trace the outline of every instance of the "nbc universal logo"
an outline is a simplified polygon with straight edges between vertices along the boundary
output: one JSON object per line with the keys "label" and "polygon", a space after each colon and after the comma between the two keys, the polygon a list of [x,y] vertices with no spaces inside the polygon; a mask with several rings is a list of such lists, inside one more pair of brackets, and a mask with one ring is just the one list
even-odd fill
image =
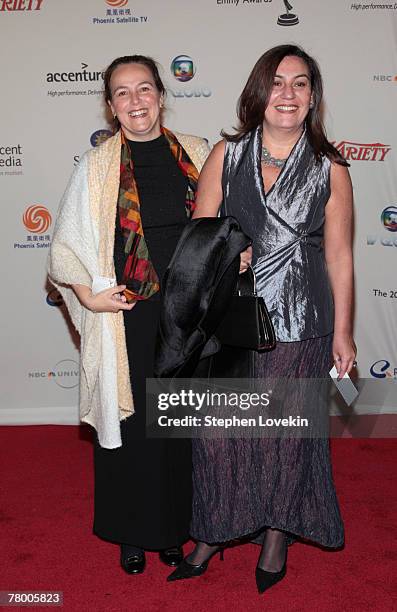
{"label": "nbc universal logo", "polygon": [[384,84],[388,83],[397,84],[397,75],[393,74],[377,74],[373,75],[372,80],[376,83],[380,83]]}
{"label": "nbc universal logo", "polygon": [[397,206],[388,206],[381,211],[380,219],[381,225],[385,230],[383,234],[379,235],[367,235],[367,245],[370,246],[377,245],[383,247],[397,247]]}
{"label": "nbc universal logo", "polygon": [[51,241],[51,237],[48,232],[52,222],[52,216],[46,207],[40,204],[34,204],[27,207],[22,216],[22,220],[24,227],[28,230],[29,234],[27,234],[24,242],[14,242],[14,249],[45,249],[50,247]]}
{"label": "nbc universal logo", "polygon": [[51,370],[33,371],[28,372],[28,379],[31,381],[43,381],[43,380],[55,382],[56,385],[64,389],[72,389],[78,386],[79,380],[79,365],[75,360],[69,359],[65,359],[58,362]]}
{"label": "nbc universal logo", "polygon": [[[103,10],[102,15],[91,17],[93,25],[131,25],[146,24],[148,21],[148,15],[136,15],[131,7],[129,5],[129,0],[102,0]],[[99,5],[101,0],[97,0]]]}
{"label": "nbc universal logo", "polygon": [[185,86],[185,84],[190,82],[195,76],[197,68],[196,62],[189,55],[177,55],[171,62],[170,68],[172,76],[182,85],[179,87],[170,87],[169,90],[174,98],[182,98],[186,99],[199,98],[207,98],[212,95],[212,91],[208,87],[204,87],[200,85],[192,86],[190,84]]}
{"label": "nbc universal logo", "polygon": [[11,145],[0,145],[0,176],[19,176],[23,174],[23,150],[21,144],[13,144]]}

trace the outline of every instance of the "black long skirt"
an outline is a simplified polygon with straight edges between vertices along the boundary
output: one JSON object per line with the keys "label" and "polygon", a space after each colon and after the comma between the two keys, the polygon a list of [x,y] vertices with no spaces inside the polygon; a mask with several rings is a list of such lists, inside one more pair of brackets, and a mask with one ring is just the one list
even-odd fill
{"label": "black long skirt", "polygon": [[[344,532],[332,476],[328,439],[286,439],[263,438],[257,439],[193,439],[193,509],[191,533],[194,538],[210,543],[222,542],[262,532],[255,540],[260,542],[265,527],[270,527],[288,532],[292,536],[299,536],[328,547],[338,547],[343,544]],[[332,334],[325,337],[290,343],[278,343],[274,351],[255,355],[255,374],[257,378],[327,378],[332,360]]]}
{"label": "black long skirt", "polygon": [[158,550],[180,545],[188,539],[191,514],[191,442],[183,439],[175,440],[146,438],[145,414],[146,378],[153,377],[153,357],[161,302],[157,295],[153,298],[139,303],[130,311],[125,313],[126,336],[130,367],[135,414],[121,423],[122,445],[119,449],[102,449],[96,441],[94,454],[95,474],[95,496],[94,533],[105,539],[137,546],[145,549]]}

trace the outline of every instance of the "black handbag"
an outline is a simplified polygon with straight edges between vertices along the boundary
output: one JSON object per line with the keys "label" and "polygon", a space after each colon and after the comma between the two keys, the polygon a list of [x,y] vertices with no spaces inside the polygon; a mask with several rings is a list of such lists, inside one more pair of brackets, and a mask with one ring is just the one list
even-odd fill
{"label": "black handbag", "polygon": [[263,298],[256,295],[256,281],[253,269],[249,267],[247,271],[240,275],[235,293],[221,323],[214,334],[220,342],[225,345],[259,351],[272,349],[277,345],[273,326]]}

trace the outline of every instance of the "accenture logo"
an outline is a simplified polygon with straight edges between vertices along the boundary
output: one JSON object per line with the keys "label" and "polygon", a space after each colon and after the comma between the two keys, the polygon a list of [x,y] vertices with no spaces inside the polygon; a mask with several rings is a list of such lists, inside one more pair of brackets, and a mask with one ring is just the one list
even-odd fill
{"label": "accenture logo", "polygon": [[46,74],[46,81],[49,83],[58,83],[81,82],[98,82],[103,81],[104,75],[104,71],[96,71],[86,70],[89,65],[83,62],[81,64],[81,70],[77,71],[63,72],[50,72]]}
{"label": "accenture logo", "polygon": [[35,234],[42,234],[46,232],[49,228],[52,222],[52,218],[50,213],[47,208],[41,205],[33,205],[28,207],[23,215],[23,223],[28,231]]}

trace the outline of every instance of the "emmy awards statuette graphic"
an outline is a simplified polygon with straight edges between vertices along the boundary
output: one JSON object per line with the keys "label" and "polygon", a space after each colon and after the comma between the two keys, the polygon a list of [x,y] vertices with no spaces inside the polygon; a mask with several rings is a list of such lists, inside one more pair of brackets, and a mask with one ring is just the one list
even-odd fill
{"label": "emmy awards statuette graphic", "polygon": [[297,15],[290,12],[293,7],[288,1],[289,0],[283,0],[284,2],[285,8],[287,12],[283,14],[279,15],[277,22],[278,25],[283,26],[291,26],[296,25],[299,23],[299,19]]}

